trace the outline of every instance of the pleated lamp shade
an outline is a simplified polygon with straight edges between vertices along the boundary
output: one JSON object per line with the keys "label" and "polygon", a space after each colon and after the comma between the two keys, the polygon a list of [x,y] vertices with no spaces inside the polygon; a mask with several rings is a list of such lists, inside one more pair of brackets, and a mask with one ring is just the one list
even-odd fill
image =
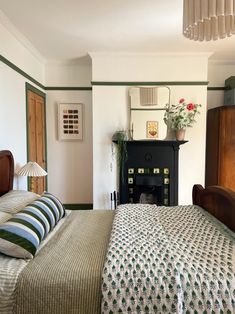
{"label": "pleated lamp shade", "polygon": [[20,169],[17,173],[18,175],[23,176],[38,177],[42,176],[46,176],[47,174],[47,172],[40,166],[35,162],[30,161]]}
{"label": "pleated lamp shade", "polygon": [[207,41],[220,39],[231,36],[235,33],[235,0],[184,0],[183,25],[183,32],[184,36],[192,40],[199,41]]}

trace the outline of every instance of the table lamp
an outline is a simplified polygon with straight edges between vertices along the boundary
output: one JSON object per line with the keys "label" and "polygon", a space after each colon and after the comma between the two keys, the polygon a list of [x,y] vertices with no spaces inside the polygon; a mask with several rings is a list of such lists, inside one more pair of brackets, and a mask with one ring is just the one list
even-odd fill
{"label": "table lamp", "polygon": [[23,176],[28,176],[30,179],[30,185],[29,190],[32,192],[34,192],[34,182],[33,177],[37,177],[46,176],[47,174],[47,172],[39,165],[35,162],[30,161],[21,168],[19,170],[17,173],[18,175]]}

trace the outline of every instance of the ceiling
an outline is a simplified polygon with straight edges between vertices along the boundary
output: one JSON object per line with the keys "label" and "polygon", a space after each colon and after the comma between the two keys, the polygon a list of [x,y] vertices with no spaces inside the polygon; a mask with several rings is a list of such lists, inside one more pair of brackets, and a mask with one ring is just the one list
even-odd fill
{"label": "ceiling", "polygon": [[11,26],[11,31],[24,36],[20,37],[31,43],[45,61],[67,61],[86,56],[88,52],[154,52],[213,52],[212,59],[217,59],[229,61],[235,60],[235,36],[217,41],[207,42],[195,42],[185,38],[182,34],[182,24],[183,0],[68,0],[0,0],[0,9],[2,13],[0,21]]}

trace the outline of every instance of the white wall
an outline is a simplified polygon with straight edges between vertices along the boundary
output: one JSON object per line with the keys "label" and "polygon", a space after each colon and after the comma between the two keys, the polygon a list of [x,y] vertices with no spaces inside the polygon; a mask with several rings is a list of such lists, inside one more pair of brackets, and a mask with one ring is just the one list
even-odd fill
{"label": "white wall", "polygon": [[[26,130],[26,112],[25,81],[36,86],[21,75],[2,62],[0,62],[0,149],[6,149],[11,150],[14,156],[16,167],[22,166],[26,163],[27,159]],[[0,54],[32,76],[41,83],[43,83],[44,77],[44,65],[23,45],[16,39],[14,35],[10,32],[0,23]],[[26,189],[26,179],[22,177],[15,177],[14,184],[14,188]]]}
{"label": "white wall", "polygon": [[112,143],[112,136],[115,131],[120,130],[126,130],[128,126],[128,109],[127,105],[128,99],[126,87],[108,86],[93,86],[92,96],[93,94],[93,173],[93,208],[98,209],[110,208],[110,193],[117,189],[116,186],[116,165],[112,149],[116,149]]}
{"label": "white wall", "polygon": [[[92,54],[92,81],[140,81],[144,82],[155,81],[207,81],[207,62],[208,56],[201,54],[197,55],[173,54],[164,55],[142,54]],[[112,144],[111,138],[114,131],[128,128],[128,99],[127,97],[128,87],[122,86],[93,86],[93,201],[95,209],[110,208],[110,193],[116,189],[116,173],[112,163],[114,163],[111,150]],[[181,146],[179,160],[179,204],[188,204],[192,202],[192,187],[194,183],[204,184],[205,156],[206,107],[206,101],[207,91],[206,86],[170,86],[172,94],[171,103],[177,102],[179,98],[183,97],[190,101],[202,104],[202,109],[195,125],[192,129],[188,129],[186,137],[189,142]]]}
{"label": "white wall", "polygon": [[66,63],[46,63],[45,84],[47,86],[57,86],[64,87],[68,86],[71,87],[75,87],[79,86],[84,87],[91,86],[91,72],[92,70],[91,65],[91,61],[89,56]]}
{"label": "white wall", "polygon": [[[47,142],[48,150],[47,154],[48,160],[48,187],[49,191],[59,196],[63,203],[92,203],[93,199],[92,172],[92,91],[77,91],[55,90],[53,91],[47,91],[47,95],[46,99],[47,105]],[[79,61],[77,63],[67,64],[50,64],[46,65],[46,86],[55,86],[59,87],[64,86],[86,86],[90,86],[91,78],[91,64],[80,64]],[[83,103],[83,141],[59,141],[57,131],[57,109],[58,103]]]}
{"label": "white wall", "polygon": [[2,55],[14,64],[32,77],[39,82],[43,84],[45,76],[45,68],[42,60],[28,49],[25,45],[16,38],[14,34],[7,29],[1,22],[1,13],[0,16],[0,54]]}
{"label": "white wall", "polygon": [[[92,195],[92,118],[91,91],[48,91],[46,100],[47,104],[47,142],[48,150],[47,154],[48,162],[48,190],[59,197],[63,203],[92,203],[93,196]],[[57,109],[58,103],[83,103],[83,121],[84,125],[83,130],[83,141],[58,141],[57,124]]]}
{"label": "white wall", "polygon": [[[209,83],[208,87],[224,87],[225,85],[225,80],[230,77],[235,75],[235,63],[233,62],[219,61],[209,61],[208,68],[208,79]],[[224,105],[224,91],[215,91],[211,90],[213,91],[208,91],[208,109]]]}
{"label": "white wall", "polygon": [[[48,190],[56,195],[65,203],[92,203],[92,118],[91,91],[48,91],[46,101],[47,125],[48,186]],[[91,76],[91,63],[89,59],[76,60],[72,63],[66,64],[44,64],[33,48],[28,45],[14,27],[8,23],[8,28],[2,23],[2,16],[0,11],[0,54],[40,83],[44,85],[69,87],[80,86],[90,86]],[[8,149],[12,151],[17,167],[23,166],[27,161],[26,116],[26,101],[25,82],[29,82],[32,85],[41,90],[38,86],[4,63],[0,61],[0,149]],[[56,108],[58,102],[80,102],[84,104],[84,140],[80,142],[59,142],[57,139],[57,127],[56,123],[57,115]],[[27,189],[26,178],[20,177],[15,177],[14,188]]]}

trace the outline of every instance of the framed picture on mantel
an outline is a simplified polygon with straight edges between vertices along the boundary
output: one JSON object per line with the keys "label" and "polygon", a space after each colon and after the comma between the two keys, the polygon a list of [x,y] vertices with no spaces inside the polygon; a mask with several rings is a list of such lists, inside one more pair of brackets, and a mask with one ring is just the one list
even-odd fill
{"label": "framed picture on mantel", "polygon": [[158,139],[159,135],[157,134],[159,133],[158,130],[158,121],[147,121],[146,124],[146,138],[149,139]]}
{"label": "framed picture on mantel", "polygon": [[83,104],[79,103],[61,103],[59,104],[58,105],[58,138],[60,141],[67,140],[82,140],[83,138]]}

